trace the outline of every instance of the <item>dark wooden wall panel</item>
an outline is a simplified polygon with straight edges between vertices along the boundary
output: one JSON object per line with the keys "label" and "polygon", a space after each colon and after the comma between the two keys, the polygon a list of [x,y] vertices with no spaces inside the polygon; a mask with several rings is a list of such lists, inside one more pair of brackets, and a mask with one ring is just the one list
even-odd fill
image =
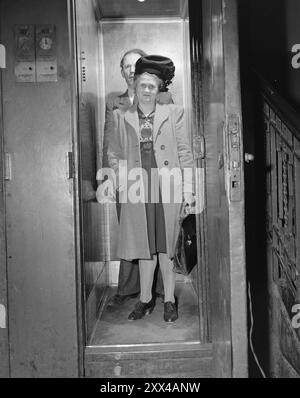
{"label": "dark wooden wall panel", "polygon": [[300,375],[300,330],[293,327],[292,319],[294,315],[293,306],[300,303],[300,235],[300,188],[300,154],[299,150],[300,134],[300,117],[279,94],[268,85],[265,81],[261,80],[259,86],[261,93],[261,112],[264,124],[260,127],[265,136],[266,180],[266,200],[269,204],[267,208],[267,236],[269,249],[268,254],[268,284],[270,319],[269,337],[270,345],[270,375],[277,377]]}

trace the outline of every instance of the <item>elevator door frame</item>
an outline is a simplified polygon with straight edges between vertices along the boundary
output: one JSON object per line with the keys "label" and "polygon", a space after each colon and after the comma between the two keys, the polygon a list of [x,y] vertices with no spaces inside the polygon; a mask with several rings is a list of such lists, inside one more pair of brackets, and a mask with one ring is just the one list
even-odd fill
{"label": "elevator door frame", "polygon": [[[0,356],[1,360],[0,365],[0,378],[6,378],[10,376],[9,355],[8,319],[7,281],[7,270],[6,247],[5,228],[6,230],[5,215],[5,206],[4,183],[5,167],[4,169],[5,158],[3,140],[4,142],[3,117],[3,111],[2,80],[2,76],[1,65],[0,67],[0,185],[0,257],[0,305],[2,306],[1,317],[2,317],[1,322],[2,326],[0,329]],[[1,32],[0,34],[0,44],[1,42]],[[0,33],[1,31],[1,24],[0,26]]]}
{"label": "elevator door frame", "polygon": [[[203,28],[203,124],[206,152],[205,160],[206,190],[207,245],[210,287],[211,333],[213,349],[214,377],[248,377],[248,357],[246,287],[245,242],[244,219],[244,182],[241,102],[240,95],[238,33],[237,18],[237,0],[202,0]],[[232,145],[233,120],[239,143],[235,149]],[[239,178],[237,185],[233,185],[233,178]],[[234,169],[237,165],[237,174]],[[233,187],[239,188],[236,192]]]}
{"label": "elevator door frame", "polygon": [[[238,18],[238,7],[237,0],[222,0],[223,15],[224,47],[225,87],[225,112],[226,116],[225,127],[227,153],[226,157],[227,163],[226,175],[227,191],[229,202],[230,269],[231,321],[232,365],[232,377],[247,377],[248,373],[247,300],[245,238],[245,209],[244,186],[244,157],[242,127],[242,114],[241,97],[239,53]],[[229,119],[231,115],[237,116],[239,120],[240,158],[241,186],[241,201],[230,200],[231,192],[231,178],[233,178],[233,160],[229,152],[230,140],[229,135],[231,127]]]}
{"label": "elevator door frame", "polygon": [[[213,369],[212,376],[217,377],[247,377],[247,344],[245,271],[244,240],[244,200],[243,193],[240,201],[234,203],[230,199],[230,170],[228,156],[228,144],[227,140],[228,126],[226,122],[230,114],[236,114],[241,121],[239,78],[237,28],[237,4],[235,0],[202,0],[208,11],[214,5],[219,13],[218,18],[220,38],[223,40],[219,43],[224,51],[224,62],[222,71],[224,82],[224,92],[223,105],[224,113],[222,122],[218,127],[218,135],[222,142],[222,153],[218,161],[221,170],[224,174],[224,198],[227,203],[225,218],[228,222],[228,245],[225,249],[226,253],[225,265],[228,270],[225,281],[221,280],[222,286],[218,285],[210,297],[211,303],[211,309],[221,316],[217,323],[212,325]],[[218,271],[222,271],[221,250],[214,259]],[[243,191],[243,161],[241,157],[241,188]],[[239,129],[241,148],[240,154],[243,155],[241,129]],[[78,146],[78,130],[73,138]],[[79,315],[79,324],[84,327],[83,318]],[[226,302],[226,313],[221,314],[224,309],[223,298]],[[205,126],[204,135],[211,132]],[[227,290],[225,299],[222,295],[222,290]],[[209,226],[216,232],[216,226]],[[214,180],[218,181],[218,174]],[[212,252],[212,245],[208,251]],[[213,276],[218,279],[218,274]],[[202,19],[205,20],[205,14]]]}

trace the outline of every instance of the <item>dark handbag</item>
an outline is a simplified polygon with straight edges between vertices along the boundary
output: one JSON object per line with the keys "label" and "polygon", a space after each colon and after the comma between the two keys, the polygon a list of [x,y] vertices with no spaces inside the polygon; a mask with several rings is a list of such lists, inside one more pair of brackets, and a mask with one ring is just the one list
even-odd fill
{"label": "dark handbag", "polygon": [[196,223],[196,219],[195,214],[191,214],[180,218],[180,229],[175,248],[175,253],[173,261],[173,268],[174,272],[185,275],[189,275],[197,263],[197,244]]}

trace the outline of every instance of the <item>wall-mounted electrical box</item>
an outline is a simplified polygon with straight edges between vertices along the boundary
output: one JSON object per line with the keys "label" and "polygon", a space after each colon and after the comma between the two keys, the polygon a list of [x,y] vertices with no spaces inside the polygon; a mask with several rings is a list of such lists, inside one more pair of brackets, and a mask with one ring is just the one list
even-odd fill
{"label": "wall-mounted electrical box", "polygon": [[57,59],[56,36],[56,29],[55,25],[17,25],[15,28],[15,76],[17,82],[57,82]]}
{"label": "wall-mounted electrical box", "polygon": [[36,80],[35,48],[35,29],[34,25],[19,25],[15,27],[15,76],[17,82],[35,82]]}

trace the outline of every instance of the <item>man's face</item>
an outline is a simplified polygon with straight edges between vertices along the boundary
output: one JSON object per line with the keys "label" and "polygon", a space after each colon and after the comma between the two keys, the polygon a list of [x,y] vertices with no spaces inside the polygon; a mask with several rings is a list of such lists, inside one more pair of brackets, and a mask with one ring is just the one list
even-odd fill
{"label": "man's face", "polygon": [[138,54],[134,53],[130,53],[124,58],[123,65],[121,72],[121,73],[123,77],[126,81],[128,87],[133,87],[134,81],[135,65],[137,61],[141,56]]}

